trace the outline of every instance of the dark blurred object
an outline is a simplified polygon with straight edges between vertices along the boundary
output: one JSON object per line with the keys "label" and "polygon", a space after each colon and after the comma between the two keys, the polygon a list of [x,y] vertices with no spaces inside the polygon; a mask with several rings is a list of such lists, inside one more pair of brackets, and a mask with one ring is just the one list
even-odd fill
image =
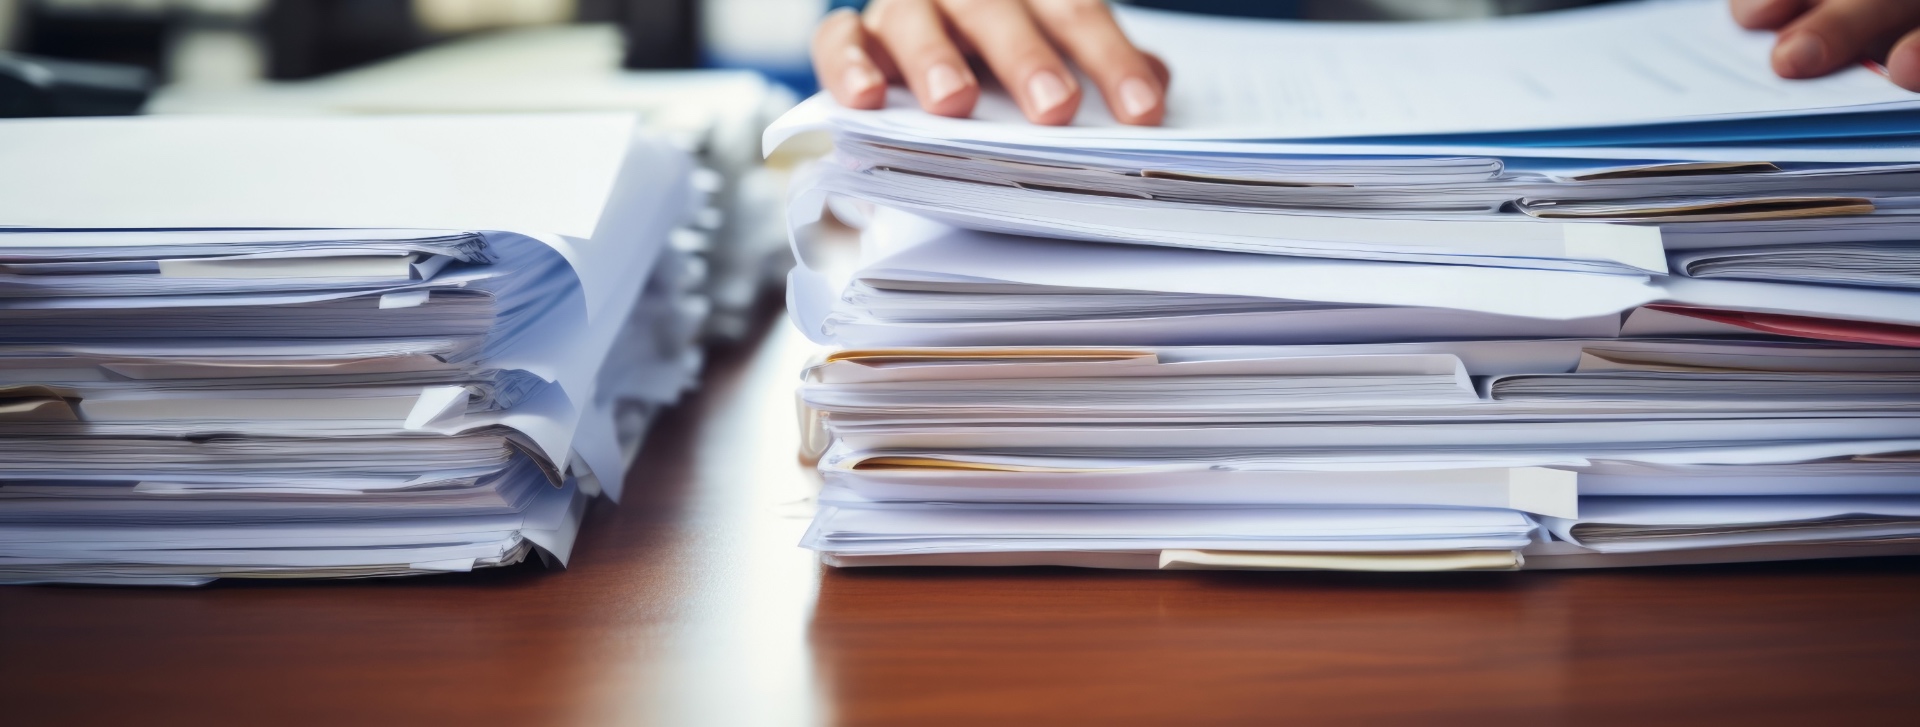
{"label": "dark blurred object", "polygon": [[152,73],[139,67],[105,63],[58,60],[0,52],[0,117],[83,116],[131,115],[138,112],[145,103],[154,85]]}
{"label": "dark blurred object", "polygon": [[172,14],[160,6],[123,7],[27,2],[20,5],[20,26],[26,31],[19,36],[17,50],[32,55],[72,60],[96,61],[137,66],[155,74],[160,74]]}
{"label": "dark blurred object", "polygon": [[413,0],[281,0],[213,2],[209,0],[25,0],[20,3],[20,51],[62,59],[120,62],[143,67],[168,84],[194,80],[175,77],[184,56],[194,69],[204,56],[183,51],[201,30],[246,37],[258,48],[253,75],[277,80],[307,79],[391,58],[452,38],[509,27],[580,20],[619,23],[626,41],[623,65],[628,68],[693,68],[701,65],[699,0],[572,0],[568,2],[417,2]]}
{"label": "dark blurred object", "polygon": [[630,69],[690,68],[699,65],[699,14],[696,0],[603,0],[599,2],[583,2],[581,8],[582,18],[590,18],[589,9],[604,14],[610,8],[617,16],[604,18],[620,22],[626,39],[626,49],[623,66]]}
{"label": "dark blurred object", "polygon": [[386,58],[429,45],[434,39],[420,24],[409,0],[274,0],[268,7],[262,24],[268,50],[267,77],[285,80],[308,78]]}
{"label": "dark blurred object", "polygon": [[582,22],[618,22],[625,16],[625,6],[630,0],[576,0],[577,19]]}

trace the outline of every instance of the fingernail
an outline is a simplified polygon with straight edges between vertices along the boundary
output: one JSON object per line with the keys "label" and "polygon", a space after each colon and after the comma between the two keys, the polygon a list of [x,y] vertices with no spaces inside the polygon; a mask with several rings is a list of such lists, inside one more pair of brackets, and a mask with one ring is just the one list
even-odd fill
{"label": "fingernail", "polygon": [[1814,33],[1800,32],[1782,39],[1773,51],[1773,60],[1775,64],[1797,75],[1814,74],[1824,69],[1826,52],[1824,42]]}
{"label": "fingernail", "polygon": [[937,64],[927,72],[927,91],[930,97],[929,104],[936,104],[947,99],[965,88],[966,82],[957,70],[953,66],[946,64]]}
{"label": "fingernail", "polygon": [[843,80],[845,91],[848,95],[859,96],[869,91],[883,81],[877,72],[865,66],[856,65],[847,67],[843,75]]}
{"label": "fingernail", "polygon": [[1148,114],[1159,104],[1159,95],[1153,87],[1142,79],[1129,78],[1121,82],[1118,90],[1122,109],[1128,116],[1138,118]]}
{"label": "fingernail", "polygon": [[1920,44],[1911,44],[1904,47],[1897,47],[1890,55],[1885,64],[1890,80],[1900,87],[1910,91],[1920,92]]}
{"label": "fingernail", "polygon": [[1745,24],[1752,22],[1757,11],[1771,0],[1732,0],[1730,10],[1736,21]]}
{"label": "fingernail", "polygon": [[1032,106],[1032,112],[1036,115],[1043,114],[1056,108],[1068,99],[1070,92],[1064,80],[1055,72],[1043,70],[1034,74],[1029,81],[1029,100]]}

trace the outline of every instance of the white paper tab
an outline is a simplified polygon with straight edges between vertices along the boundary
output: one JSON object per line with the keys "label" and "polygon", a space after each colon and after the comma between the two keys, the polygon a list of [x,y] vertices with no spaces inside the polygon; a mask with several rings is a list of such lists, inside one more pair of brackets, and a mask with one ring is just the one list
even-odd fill
{"label": "white paper tab", "polygon": [[381,295],[379,308],[384,310],[415,307],[425,304],[430,298],[431,290],[425,289],[394,292]]}
{"label": "white paper tab", "polygon": [[430,424],[446,421],[464,413],[469,391],[463,386],[425,387],[403,425],[406,429],[415,430],[423,428]]}
{"label": "white paper tab", "polygon": [[1568,258],[1609,260],[1652,273],[1667,274],[1669,270],[1660,227],[1649,225],[1644,226],[1598,223],[1568,223],[1563,226],[1566,254]]}
{"label": "white paper tab", "polygon": [[1578,518],[1578,474],[1571,471],[1534,467],[1508,469],[1509,502],[1512,509],[1553,517]]}

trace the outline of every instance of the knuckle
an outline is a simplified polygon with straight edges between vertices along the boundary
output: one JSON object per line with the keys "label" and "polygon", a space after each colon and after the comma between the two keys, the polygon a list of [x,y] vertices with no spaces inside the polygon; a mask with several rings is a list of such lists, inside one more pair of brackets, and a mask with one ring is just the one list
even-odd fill
{"label": "knuckle", "polygon": [[903,60],[910,65],[916,63],[932,64],[941,61],[950,60],[950,57],[955,55],[955,50],[949,45],[939,40],[930,39],[907,44],[897,50],[896,57]]}
{"label": "knuckle", "polygon": [[1136,72],[1150,70],[1151,63],[1145,54],[1130,44],[1123,38],[1114,38],[1107,42],[1102,42],[1087,51],[1087,62],[1105,68]]}
{"label": "knuckle", "polygon": [[899,10],[903,3],[910,3],[914,0],[873,0],[866,7],[862,15],[862,19],[868,28],[878,28],[886,26],[892,21],[900,16]]}
{"label": "knuckle", "polygon": [[966,68],[966,63],[960,59],[960,52],[945,40],[927,40],[927,42],[915,42],[901,49],[895,58],[904,58],[909,65],[935,65],[935,63],[948,63]]}
{"label": "knuckle", "polygon": [[993,0],[940,0],[941,8],[954,15],[966,15],[976,13],[991,6]]}
{"label": "knuckle", "polygon": [[1112,17],[1105,0],[1032,0],[1035,10],[1059,21],[1067,24],[1107,21]]}
{"label": "knuckle", "polygon": [[1029,72],[1043,69],[1058,71],[1065,71],[1065,65],[1059,54],[1048,44],[1035,44],[1016,48],[1007,60],[1009,66]]}

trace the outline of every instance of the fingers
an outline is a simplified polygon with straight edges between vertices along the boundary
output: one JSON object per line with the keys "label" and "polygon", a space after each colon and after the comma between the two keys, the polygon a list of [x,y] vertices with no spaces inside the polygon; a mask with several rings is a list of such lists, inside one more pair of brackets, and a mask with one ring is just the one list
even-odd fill
{"label": "fingers", "polygon": [[1027,11],[1026,4],[1018,0],[940,0],[940,5],[955,28],[972,46],[1017,102],[1028,119],[1037,124],[1059,125],[1070,122],[1078,108],[1081,94],[1078,82]]}
{"label": "fingers", "polygon": [[925,111],[942,116],[963,117],[969,115],[979,95],[979,85],[959,50],[950,38],[944,21],[931,0],[882,0],[871,5],[865,20],[869,31],[878,38]]}
{"label": "fingers", "polygon": [[1148,62],[1155,77],[1164,89],[1170,86],[1170,70],[1166,63],[1155,54],[1142,52]]}
{"label": "fingers", "polygon": [[1920,25],[1920,3],[1909,0],[1825,0],[1782,29],[1772,56],[1772,63],[1777,74],[1787,78],[1807,78],[1825,75],[1857,60],[1899,34]]}
{"label": "fingers", "polygon": [[877,109],[885,103],[886,78],[867,50],[866,34],[857,14],[849,9],[842,9],[829,14],[816,30],[812,45],[812,56],[816,76],[839,103],[850,108]]}
{"label": "fingers", "polygon": [[1114,117],[1126,124],[1155,125],[1164,119],[1169,72],[1163,61],[1132,46],[1103,2],[1096,0],[875,0],[863,18],[848,10],[831,13],[816,30],[812,50],[815,73],[833,98],[848,107],[872,109],[884,106],[888,80],[905,81],[926,112],[959,118],[970,114],[980,94],[980,84],[965,60],[969,53],[977,55],[1002,82],[1030,121],[1043,124],[1063,124],[1071,122],[1083,95],[1078,81],[1056,47],[1065,51],[1099,86]]}
{"label": "fingers", "polygon": [[1756,30],[1770,30],[1777,29],[1803,14],[1812,4],[1811,0],[1730,0],[1730,11],[1736,22],[1747,29]]}
{"label": "fingers", "polygon": [[1166,80],[1164,64],[1135,48],[1119,27],[1105,3],[1098,0],[1031,0],[1031,6],[1046,34],[1074,60],[1098,85],[1113,116],[1123,123],[1139,125],[1158,125],[1164,117]]}
{"label": "fingers", "polygon": [[1920,92],[1920,29],[1915,29],[1904,36],[1893,48],[1888,55],[1887,66],[1890,77],[1895,84],[1910,91]]}

